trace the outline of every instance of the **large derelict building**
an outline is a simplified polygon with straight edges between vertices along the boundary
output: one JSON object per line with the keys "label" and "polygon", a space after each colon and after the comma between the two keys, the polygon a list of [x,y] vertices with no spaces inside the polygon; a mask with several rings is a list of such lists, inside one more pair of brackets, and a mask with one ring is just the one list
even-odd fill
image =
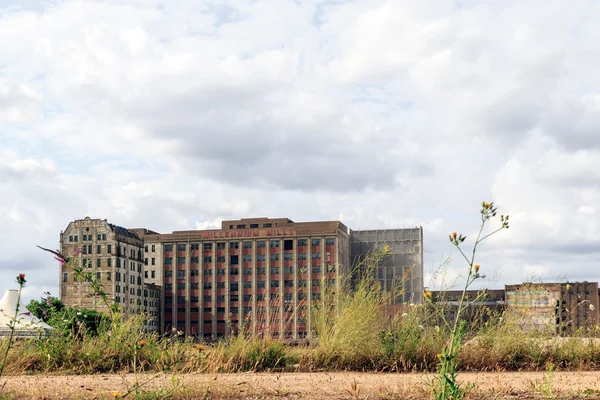
{"label": "large derelict building", "polygon": [[320,300],[325,285],[336,289],[340,284],[338,277],[346,274],[350,261],[348,230],[340,221],[295,223],[288,219],[258,218],[223,222],[220,230],[179,231],[168,234],[160,234],[145,230],[134,230],[143,236],[145,251],[145,263],[151,271],[157,268],[156,283],[163,286],[163,331],[168,332],[174,329],[189,335],[208,337],[219,337],[244,330],[260,335],[300,339],[308,336],[311,329],[311,306]]}
{"label": "large derelict building", "polygon": [[388,274],[395,283],[402,277],[407,279],[401,300],[419,301],[421,297],[423,269],[422,258],[422,233],[420,228],[415,229],[382,231],[351,231],[340,221],[308,222],[296,223],[288,219],[253,218],[222,222],[221,229],[180,231],[164,234],[145,229],[127,229],[136,238],[136,263],[141,263],[141,273],[137,274],[144,284],[152,284],[161,288],[160,331],[166,333],[176,331],[199,337],[216,338],[244,330],[258,336],[265,335],[290,339],[302,339],[310,336],[313,322],[312,307],[323,301],[324,292],[335,293],[350,275],[352,259],[358,260],[374,247],[388,243],[394,253],[385,259],[380,274],[386,289]]}
{"label": "large derelict building", "polygon": [[422,244],[423,238],[422,227],[410,229],[371,230],[350,231],[352,265],[356,267],[353,270],[356,279],[360,274],[360,263],[364,262],[367,254],[374,249],[381,248],[387,244],[391,252],[385,256],[377,269],[377,278],[379,282],[387,291],[392,293],[396,303],[420,303],[422,299],[423,285],[423,251]]}

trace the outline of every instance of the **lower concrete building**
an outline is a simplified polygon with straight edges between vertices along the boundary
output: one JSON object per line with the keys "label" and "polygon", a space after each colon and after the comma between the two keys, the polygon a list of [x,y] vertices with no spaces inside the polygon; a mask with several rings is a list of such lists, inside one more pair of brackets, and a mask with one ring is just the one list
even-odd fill
{"label": "lower concrete building", "polygon": [[[462,319],[472,326],[480,326],[490,320],[501,317],[505,309],[505,291],[501,289],[485,289],[481,290],[470,290],[466,291],[463,305],[465,308],[463,312]],[[435,324],[441,325],[446,321],[452,323],[456,318],[459,303],[463,292],[460,290],[450,290],[448,291],[432,291],[431,301],[428,305],[430,309],[429,315],[431,315]]]}
{"label": "lower concrete building", "polygon": [[386,244],[390,250],[377,267],[377,279],[383,288],[394,297],[394,304],[413,303],[421,303],[423,288],[423,232],[421,227],[401,229],[363,230],[352,230],[350,234],[352,263],[355,280],[360,279],[361,273],[361,264],[369,253],[375,249],[381,249]]}
{"label": "lower concrete building", "polygon": [[161,299],[161,287],[155,284],[149,283],[144,283],[143,288],[143,311],[146,317],[146,325],[147,331],[152,332],[160,333],[161,311],[160,303]]}
{"label": "lower concrete building", "polygon": [[[526,283],[506,285],[504,290],[471,290],[466,293],[466,308],[462,318],[470,324],[480,324],[494,318],[498,318],[504,313],[515,319],[525,331],[550,331],[560,334],[571,335],[581,330],[585,331],[596,328],[600,320],[599,308],[600,294],[597,282],[532,283]],[[439,319],[431,323],[438,323],[444,318],[451,321],[455,318],[462,291],[432,291],[431,306],[433,312],[428,315],[438,315]]]}
{"label": "lower concrete building", "polygon": [[526,283],[505,286],[507,309],[520,318],[523,329],[530,330],[552,329],[559,333],[572,334],[579,330],[586,330],[595,327],[599,320],[599,305],[600,295],[597,282],[533,283]]}

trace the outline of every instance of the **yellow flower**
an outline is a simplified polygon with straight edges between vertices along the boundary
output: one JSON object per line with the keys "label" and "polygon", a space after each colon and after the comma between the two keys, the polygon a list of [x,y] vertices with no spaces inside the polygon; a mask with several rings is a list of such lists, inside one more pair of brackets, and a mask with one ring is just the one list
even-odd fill
{"label": "yellow flower", "polygon": [[452,232],[452,237],[455,238],[457,237],[457,232]]}
{"label": "yellow flower", "polygon": [[147,345],[147,341],[143,339],[141,340],[140,340],[138,344],[139,344],[140,347],[145,347],[143,346]]}
{"label": "yellow flower", "polygon": [[195,347],[197,350],[202,351],[208,350],[206,349],[208,348],[204,345],[200,344],[196,344]]}
{"label": "yellow flower", "polygon": [[121,394],[119,392],[115,391],[113,391],[112,394],[113,397],[116,398],[120,398],[121,396]]}
{"label": "yellow flower", "polygon": [[478,270],[479,272],[480,266],[479,264],[475,264],[473,267],[477,273]]}
{"label": "yellow flower", "polygon": [[432,294],[430,291],[425,291],[424,293],[424,297],[429,298],[431,298]]}

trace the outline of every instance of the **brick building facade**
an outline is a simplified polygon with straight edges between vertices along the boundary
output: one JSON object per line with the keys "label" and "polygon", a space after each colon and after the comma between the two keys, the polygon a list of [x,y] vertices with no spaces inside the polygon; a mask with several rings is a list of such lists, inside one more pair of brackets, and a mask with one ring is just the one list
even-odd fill
{"label": "brick building facade", "polygon": [[161,234],[143,229],[135,230],[144,239],[144,262],[149,273],[149,279],[162,286],[163,316],[161,330],[167,332],[174,330],[201,337],[216,338],[245,329],[256,335],[301,339],[307,337],[311,329],[311,311],[313,302],[320,301],[323,285],[335,286],[340,284],[338,277],[346,273],[350,263],[348,229],[339,221],[294,223],[288,219],[256,218],[222,222],[221,230],[178,231],[168,234]]}

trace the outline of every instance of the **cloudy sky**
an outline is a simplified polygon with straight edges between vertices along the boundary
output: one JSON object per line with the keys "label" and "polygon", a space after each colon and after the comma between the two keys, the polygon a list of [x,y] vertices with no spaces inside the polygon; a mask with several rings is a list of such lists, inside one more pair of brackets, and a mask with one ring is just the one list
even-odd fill
{"label": "cloudy sky", "polygon": [[478,225],[479,202],[493,201],[512,218],[512,227],[483,244],[479,259],[492,287],[533,279],[599,280],[600,226],[600,46],[600,1],[538,1],[486,0],[352,1],[291,0],[171,1],[148,0],[68,1],[0,0],[0,289],[14,286],[14,275],[24,271],[29,279],[27,298],[38,297],[45,290],[58,293],[58,268],[52,257],[36,249],[35,244],[57,248],[60,231],[74,218],[103,218],[125,227],[145,227],[159,231],[215,227],[224,219],[255,216],[288,217],[296,221],[339,220],[356,229],[424,226],[426,272],[435,271],[444,257],[453,256],[450,275],[465,268],[446,238],[450,231],[459,231],[471,238]]}

